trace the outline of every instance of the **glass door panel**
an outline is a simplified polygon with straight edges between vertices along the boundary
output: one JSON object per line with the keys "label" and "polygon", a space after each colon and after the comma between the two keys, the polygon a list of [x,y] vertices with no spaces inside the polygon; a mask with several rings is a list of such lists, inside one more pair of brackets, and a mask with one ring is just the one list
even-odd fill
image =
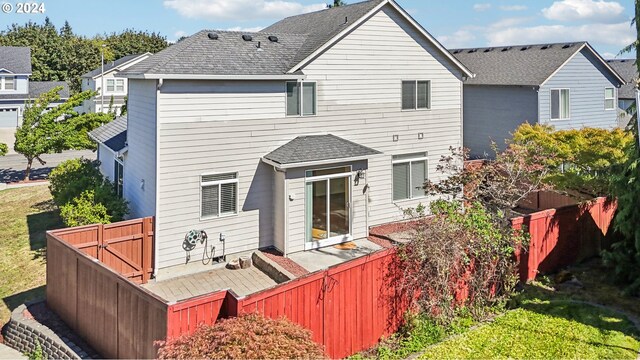
{"label": "glass door panel", "polygon": [[309,183],[308,184],[311,194],[311,240],[314,241],[322,240],[327,238],[328,223],[327,210],[327,180],[322,180]]}
{"label": "glass door panel", "polygon": [[330,195],[329,204],[329,221],[330,237],[349,235],[350,231],[349,200],[349,178],[343,177],[328,180],[329,182]]}

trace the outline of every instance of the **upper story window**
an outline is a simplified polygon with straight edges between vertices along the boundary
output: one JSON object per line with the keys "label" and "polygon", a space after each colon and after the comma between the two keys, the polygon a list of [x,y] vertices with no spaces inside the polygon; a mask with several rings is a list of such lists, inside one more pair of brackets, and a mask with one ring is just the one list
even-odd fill
{"label": "upper story window", "polygon": [[393,200],[401,200],[425,197],[426,193],[423,186],[427,178],[428,162],[427,153],[411,153],[413,154],[394,155],[392,159],[393,173]]}
{"label": "upper story window", "polygon": [[552,89],[550,93],[551,99],[551,120],[561,120],[570,118],[570,93],[569,89]]}
{"label": "upper story window", "polygon": [[0,90],[15,90],[16,86],[15,81],[16,83],[16,80],[14,76],[3,76],[1,77],[0,78]]}
{"label": "upper story window", "polygon": [[604,106],[605,110],[614,110],[615,108],[615,91],[613,87],[606,87],[605,90]]}
{"label": "upper story window", "polygon": [[238,194],[238,178],[237,173],[227,173],[223,174],[201,175],[201,218],[217,217],[237,214]]}
{"label": "upper story window", "polygon": [[429,80],[412,80],[410,81],[402,81],[402,110],[407,110],[430,109],[431,103],[430,104],[431,99],[430,92],[431,88]]}
{"label": "upper story window", "polygon": [[316,114],[316,82],[308,82],[286,82],[286,116],[307,116]]}
{"label": "upper story window", "polygon": [[106,92],[111,93],[123,93],[124,91],[124,79],[107,79],[106,82]]}

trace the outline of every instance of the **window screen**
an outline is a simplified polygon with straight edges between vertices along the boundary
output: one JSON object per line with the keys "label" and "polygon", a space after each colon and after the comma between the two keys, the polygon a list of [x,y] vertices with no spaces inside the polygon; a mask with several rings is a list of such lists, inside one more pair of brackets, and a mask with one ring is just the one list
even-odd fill
{"label": "window screen", "polygon": [[615,109],[615,93],[614,88],[605,88],[605,101],[604,99],[605,105],[605,109],[607,110],[611,110]]}
{"label": "window screen", "polygon": [[315,115],[316,111],[316,84],[312,82],[304,82],[302,87],[303,101],[302,100],[303,108],[303,115]]}
{"label": "window screen", "polygon": [[401,93],[402,101],[402,110],[411,110],[416,108],[416,81],[402,81],[402,95]]}
{"label": "window screen", "polygon": [[417,109],[426,109],[430,108],[430,81],[417,81]]}
{"label": "window screen", "polygon": [[427,173],[428,165],[426,153],[412,153],[412,154],[393,155],[393,200],[400,200],[421,197],[426,195],[423,185],[427,178]]}
{"label": "window screen", "polygon": [[286,82],[286,108],[287,106],[286,113],[288,115],[300,115],[300,105],[299,86],[297,82]]}

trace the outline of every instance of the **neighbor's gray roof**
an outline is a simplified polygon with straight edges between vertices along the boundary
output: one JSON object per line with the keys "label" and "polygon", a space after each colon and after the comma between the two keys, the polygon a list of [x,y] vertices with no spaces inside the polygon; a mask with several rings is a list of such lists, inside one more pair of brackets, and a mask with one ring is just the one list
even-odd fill
{"label": "neighbor's gray roof", "polygon": [[89,132],[89,137],[95,141],[103,144],[115,152],[122,150],[126,147],[127,125],[127,116],[120,116],[110,122],[95,129]]}
{"label": "neighbor's gray roof", "polygon": [[14,74],[31,74],[32,72],[30,52],[30,48],[28,47],[0,46],[0,69],[5,69]]}
{"label": "neighbor's gray roof", "polygon": [[577,51],[587,42],[577,42],[575,43],[563,43],[528,45],[518,45],[494,47],[458,49],[451,49],[450,52],[477,76],[466,81],[464,85],[517,85],[536,86],[540,85],[548,78]]}
{"label": "neighbor's gray roof", "polygon": [[299,136],[264,156],[264,158],[281,165],[290,165],[298,163],[302,163],[337,159],[335,160],[358,157],[364,157],[379,154],[381,152],[336,136],[331,134],[325,135],[317,135]]}
{"label": "neighbor's gray roof", "polygon": [[[114,61],[106,62],[104,66],[104,72],[106,73],[115,68],[148,53],[142,53],[140,54],[136,54],[128,55]],[[92,78],[101,74],[102,72],[102,67],[100,66],[93,70],[86,73],[81,76],[83,78]]]}
{"label": "neighbor's gray roof", "polygon": [[291,66],[295,66],[346,28],[365,15],[378,5],[384,0],[370,0],[356,3],[289,17],[277,22],[262,30],[264,32],[294,34],[308,34],[307,39],[300,49],[291,63]]}
{"label": "neighbor's gray roof", "polygon": [[58,86],[64,87],[58,92],[60,96],[61,100],[67,100],[70,96],[70,92],[69,87],[67,83],[63,81],[29,81],[29,94],[4,94],[0,95],[0,100],[19,100],[36,99],[42,94],[49,91],[54,88]]}
{"label": "neighbor's gray roof", "polygon": [[[120,75],[153,74],[210,75],[282,75],[289,70],[291,61],[306,39],[306,35],[282,34],[275,34],[263,32],[255,33],[228,31],[204,30],[178,42],[119,73]],[[213,40],[208,37],[208,33],[218,34],[218,40]],[[268,35],[274,35],[278,38],[277,42],[268,41]],[[252,41],[246,41],[242,39],[242,35],[252,35]],[[260,42],[260,48],[257,47]]]}
{"label": "neighbor's gray roof", "polygon": [[619,88],[618,93],[618,98],[625,99],[635,99],[635,82],[638,77],[637,67],[634,59],[617,59],[613,60],[607,60],[607,63],[626,80],[626,83]]}

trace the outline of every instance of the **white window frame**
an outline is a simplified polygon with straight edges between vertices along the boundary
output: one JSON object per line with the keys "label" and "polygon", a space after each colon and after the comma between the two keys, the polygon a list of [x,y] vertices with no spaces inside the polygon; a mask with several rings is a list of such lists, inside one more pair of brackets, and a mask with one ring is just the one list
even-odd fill
{"label": "white window frame", "polygon": [[[617,106],[616,96],[616,92],[615,87],[605,87],[604,92],[604,109],[605,111],[616,110]],[[613,97],[609,98],[607,96],[607,90],[611,88],[613,95]],[[607,100],[612,100],[612,104],[613,104],[611,108],[607,108]]]}
{"label": "white window frame", "polygon": [[[1,77],[0,75],[0,90],[5,91],[15,91],[17,87],[17,77],[15,76],[2,75]],[[13,80],[13,89],[6,89],[6,79],[8,78],[12,78]]]}
{"label": "white window frame", "polygon": [[[415,80],[411,79],[401,80],[400,93],[400,99],[401,111],[426,111],[431,110],[432,102],[432,80],[428,79],[419,79]],[[414,103],[414,108],[410,109],[404,109],[402,103],[402,83],[406,82],[415,82]],[[418,107],[418,82],[428,82],[427,103],[427,108]]]}
{"label": "white window frame", "polygon": [[[239,215],[239,194],[240,190],[239,185],[239,172],[210,172],[208,173],[203,173],[199,175],[199,212],[200,220],[207,220],[226,217],[235,216]],[[218,188],[218,215],[209,215],[203,216],[202,211],[202,190],[203,186],[212,186],[217,184]],[[236,203],[235,212],[231,213],[222,213],[221,210],[222,199],[221,192],[221,184],[227,184],[230,183],[236,183]],[[202,178],[209,175],[230,175],[232,174],[236,175],[234,179],[219,180],[211,181],[203,181]]]}
{"label": "white window frame", "polygon": [[[425,168],[426,176],[425,181],[427,181],[429,177],[429,165],[428,152],[425,151],[425,156],[413,158],[399,159],[394,160],[393,157],[394,156],[410,155],[408,154],[394,154],[392,157],[392,164],[391,168],[392,174],[392,191],[391,195],[393,203],[399,202],[426,198],[429,195],[425,193],[424,195],[414,197],[413,194],[412,162],[425,161]],[[394,184],[395,180],[393,176],[393,165],[402,163],[409,163],[409,197],[402,199],[393,199],[393,194]]]}
{"label": "white window frame", "polygon": [[[119,164],[122,168],[122,172],[117,172],[117,169],[114,169],[114,183],[116,190],[116,194],[119,198],[123,198],[124,184],[124,162],[122,157],[114,156],[114,161]],[[120,194],[118,190],[119,187],[117,174],[120,174],[122,178],[122,188],[120,192]]]}
{"label": "white window frame", "polygon": [[[110,78],[109,79],[105,79],[106,83],[105,90],[105,94],[123,94],[126,92],[124,79]],[[118,91],[118,83],[119,81],[122,85],[122,91]],[[113,82],[113,90],[109,90],[109,82]]]}
{"label": "white window frame", "polygon": [[[551,88],[549,91],[549,112],[550,120],[569,120],[571,117],[571,93],[570,88]],[[559,95],[558,104],[559,102],[558,116],[561,116],[562,113],[561,108],[562,104],[560,100],[561,100],[561,94],[563,90],[567,91],[569,102],[568,100],[567,118],[558,117],[560,118],[553,118],[552,107],[552,91],[557,90]]]}
{"label": "white window frame", "polygon": [[[306,117],[317,116],[317,105],[318,101],[317,97],[318,91],[318,86],[317,81],[285,81],[285,117]],[[303,88],[303,83],[314,83],[314,93],[315,91],[314,97],[315,101],[314,106],[314,114],[305,115],[303,109],[304,109]],[[299,114],[293,114],[291,115],[287,114],[288,104],[287,90],[290,83],[297,83],[299,91],[298,90],[299,106]]]}

